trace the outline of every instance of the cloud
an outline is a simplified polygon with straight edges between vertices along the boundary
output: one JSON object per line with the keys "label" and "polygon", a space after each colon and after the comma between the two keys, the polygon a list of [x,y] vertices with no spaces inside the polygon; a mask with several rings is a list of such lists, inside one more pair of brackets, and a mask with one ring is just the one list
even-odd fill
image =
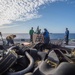
{"label": "cloud", "polygon": [[0,0],[0,26],[3,26],[5,24],[10,24],[14,21],[26,21],[32,19],[41,17],[42,16],[38,14],[38,10],[40,7],[40,6],[45,4],[49,2],[52,3],[52,2],[61,1],[67,1],[65,0]]}
{"label": "cloud", "polygon": [[17,25],[10,25],[12,26],[8,25],[3,25],[5,26],[0,26],[0,29],[9,28],[19,26]]}

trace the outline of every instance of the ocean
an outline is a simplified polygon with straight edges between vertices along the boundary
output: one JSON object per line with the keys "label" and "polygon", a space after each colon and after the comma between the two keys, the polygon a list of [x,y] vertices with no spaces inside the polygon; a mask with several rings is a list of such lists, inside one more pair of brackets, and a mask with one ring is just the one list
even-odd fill
{"label": "ocean", "polygon": [[[52,33],[54,34],[50,34],[50,38],[53,39],[64,39],[65,35],[64,33]],[[75,33],[70,33],[69,35],[69,39],[75,39]]]}
{"label": "ocean", "polygon": [[[16,39],[30,39],[30,38],[29,34],[25,33],[14,33],[16,36],[15,40]],[[64,33],[51,33],[50,35],[50,39],[64,39]],[[69,39],[75,39],[75,33],[70,33]],[[2,35],[3,39],[7,38],[5,37],[11,34],[13,33],[5,33],[3,34]],[[0,38],[1,38],[1,37],[0,36]]]}

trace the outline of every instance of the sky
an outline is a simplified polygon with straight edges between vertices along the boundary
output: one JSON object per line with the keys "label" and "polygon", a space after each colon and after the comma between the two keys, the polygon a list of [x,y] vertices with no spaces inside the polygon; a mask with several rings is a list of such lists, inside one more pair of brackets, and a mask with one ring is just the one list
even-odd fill
{"label": "sky", "polygon": [[42,31],[43,33],[43,29],[46,28],[47,28],[47,30],[51,33],[64,33],[65,31],[66,26],[69,29],[70,33],[75,33],[75,0],[0,0],[0,31],[3,33],[29,33],[29,31],[31,28],[32,27],[33,27],[35,32],[38,25],[39,27]]}

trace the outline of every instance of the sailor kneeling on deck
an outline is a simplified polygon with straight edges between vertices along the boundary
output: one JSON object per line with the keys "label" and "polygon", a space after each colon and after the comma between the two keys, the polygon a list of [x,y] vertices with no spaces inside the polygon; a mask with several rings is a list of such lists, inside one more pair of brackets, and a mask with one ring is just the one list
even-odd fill
{"label": "sailor kneeling on deck", "polygon": [[17,35],[12,35],[14,34],[10,35],[6,37],[7,43],[7,45],[11,44],[14,45],[14,39],[16,36]]}

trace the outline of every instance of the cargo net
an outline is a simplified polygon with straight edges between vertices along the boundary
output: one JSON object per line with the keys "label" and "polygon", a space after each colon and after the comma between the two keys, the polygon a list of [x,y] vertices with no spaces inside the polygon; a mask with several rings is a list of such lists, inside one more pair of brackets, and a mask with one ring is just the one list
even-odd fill
{"label": "cargo net", "polygon": [[35,41],[36,42],[44,43],[42,42],[44,42],[44,38],[42,34],[37,34]]}

